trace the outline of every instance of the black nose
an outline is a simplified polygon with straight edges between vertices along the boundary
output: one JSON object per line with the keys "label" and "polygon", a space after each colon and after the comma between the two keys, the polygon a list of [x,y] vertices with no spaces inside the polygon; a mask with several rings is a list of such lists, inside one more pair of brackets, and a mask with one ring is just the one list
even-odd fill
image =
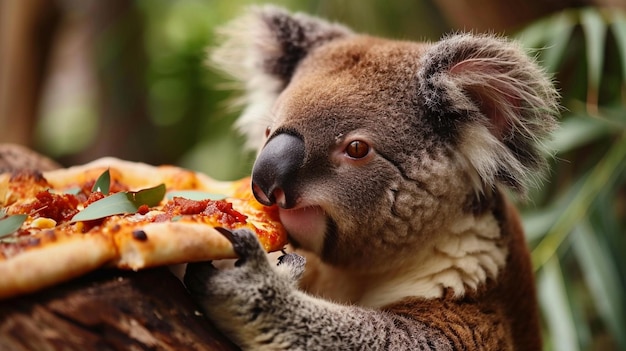
{"label": "black nose", "polygon": [[253,167],[252,176],[252,185],[254,195],[259,202],[268,206],[276,203],[281,207],[286,208],[290,208],[295,205],[296,195],[293,188],[295,175],[303,162],[305,150],[304,143],[300,137],[284,133],[277,135],[270,139],[261,151],[257,158]]}

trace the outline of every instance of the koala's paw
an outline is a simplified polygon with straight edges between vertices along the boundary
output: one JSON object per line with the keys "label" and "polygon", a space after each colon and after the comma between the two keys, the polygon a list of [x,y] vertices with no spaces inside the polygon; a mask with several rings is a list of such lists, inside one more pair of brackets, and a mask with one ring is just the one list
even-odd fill
{"label": "koala's paw", "polygon": [[[232,232],[222,228],[215,228],[232,243],[234,251],[239,257],[235,264],[235,268],[231,269],[219,270],[214,267],[211,262],[206,262],[188,263],[184,279],[186,287],[194,294],[211,296],[217,294],[221,287],[214,283],[243,284],[250,281],[251,276],[258,274],[267,274],[271,269],[267,259],[266,254],[255,235],[251,231],[244,229],[237,230]],[[246,279],[242,282],[240,279]]]}
{"label": "koala's paw", "polygon": [[238,323],[249,323],[251,319],[255,319],[264,311],[276,311],[276,306],[269,306],[273,304],[283,304],[290,291],[295,288],[294,282],[301,276],[304,269],[305,261],[303,257],[296,254],[286,254],[279,259],[279,264],[276,268],[270,264],[266,253],[260,244],[255,234],[245,228],[233,231],[220,230],[231,242],[239,258],[234,267],[225,269],[216,269],[210,262],[192,263],[188,264],[184,280],[187,287],[198,303],[202,306],[208,317],[218,324],[231,325],[242,325]]}

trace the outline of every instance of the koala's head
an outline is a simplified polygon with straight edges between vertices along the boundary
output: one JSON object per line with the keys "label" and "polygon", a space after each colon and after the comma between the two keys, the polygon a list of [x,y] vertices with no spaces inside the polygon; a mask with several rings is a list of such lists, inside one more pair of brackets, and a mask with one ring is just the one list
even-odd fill
{"label": "koala's head", "polygon": [[541,142],[555,126],[557,92],[542,71],[514,44],[493,36],[453,35],[435,43],[422,43],[388,40],[357,34],[345,27],[301,14],[294,15],[273,7],[257,8],[230,26],[226,43],[215,52],[215,62],[244,83],[246,108],[239,124],[261,148],[253,169],[253,190],[260,203],[280,206],[280,216],[295,245],[314,252],[331,265],[370,268],[375,266],[400,264],[407,255],[429,246],[438,235],[445,235],[455,220],[468,214],[480,215],[480,204],[501,185],[523,194],[529,182],[543,170],[545,163]]}

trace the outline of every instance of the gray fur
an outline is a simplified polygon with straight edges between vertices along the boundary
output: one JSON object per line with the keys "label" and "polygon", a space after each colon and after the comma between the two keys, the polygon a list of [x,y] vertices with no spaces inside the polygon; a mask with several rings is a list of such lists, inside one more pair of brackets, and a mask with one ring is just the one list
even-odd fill
{"label": "gray fur", "polygon": [[469,123],[478,123],[488,125],[491,131],[506,147],[495,154],[497,169],[481,170],[481,176],[488,185],[495,179],[523,193],[534,173],[545,170],[545,153],[539,141],[549,136],[555,127],[554,112],[558,110],[556,91],[541,69],[531,61],[517,45],[492,36],[462,34],[448,37],[435,45],[422,59],[422,67],[419,72],[420,82],[420,96],[437,133],[448,139],[458,139],[458,132]]}
{"label": "gray fur", "polygon": [[278,267],[272,267],[254,234],[248,230],[236,230],[230,238],[240,259],[235,268],[218,271],[209,263],[192,263],[188,265],[185,283],[217,326],[245,350],[300,350],[305,351],[338,350],[453,350],[451,344],[438,332],[412,320],[392,314],[355,306],[345,306],[331,303],[314,298],[294,288],[297,282],[294,278],[302,275],[304,258],[292,252],[283,257]]}
{"label": "gray fur", "polygon": [[244,84],[238,88],[245,92],[241,98],[235,100],[235,105],[243,106],[244,110],[236,125],[248,138],[247,146],[253,149],[260,147],[267,124],[258,121],[266,121],[271,104],[290,81],[296,67],[300,60],[316,47],[331,40],[350,35],[351,31],[346,27],[311,17],[305,14],[290,14],[282,8],[267,5],[263,7],[252,7],[249,12],[220,29],[218,33],[223,40],[221,46],[210,51],[210,64]]}

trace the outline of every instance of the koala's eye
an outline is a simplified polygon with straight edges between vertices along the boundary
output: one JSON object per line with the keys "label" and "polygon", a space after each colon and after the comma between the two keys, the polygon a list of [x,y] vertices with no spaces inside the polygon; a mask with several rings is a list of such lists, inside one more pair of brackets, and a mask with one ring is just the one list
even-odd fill
{"label": "koala's eye", "polygon": [[349,143],[346,148],[345,151],[348,156],[352,158],[359,159],[365,157],[369,152],[370,148],[368,144],[363,141],[359,140],[354,140]]}
{"label": "koala's eye", "polygon": [[266,127],[265,134],[266,139],[268,136],[269,138],[269,136],[271,132],[271,128],[270,126]]}

